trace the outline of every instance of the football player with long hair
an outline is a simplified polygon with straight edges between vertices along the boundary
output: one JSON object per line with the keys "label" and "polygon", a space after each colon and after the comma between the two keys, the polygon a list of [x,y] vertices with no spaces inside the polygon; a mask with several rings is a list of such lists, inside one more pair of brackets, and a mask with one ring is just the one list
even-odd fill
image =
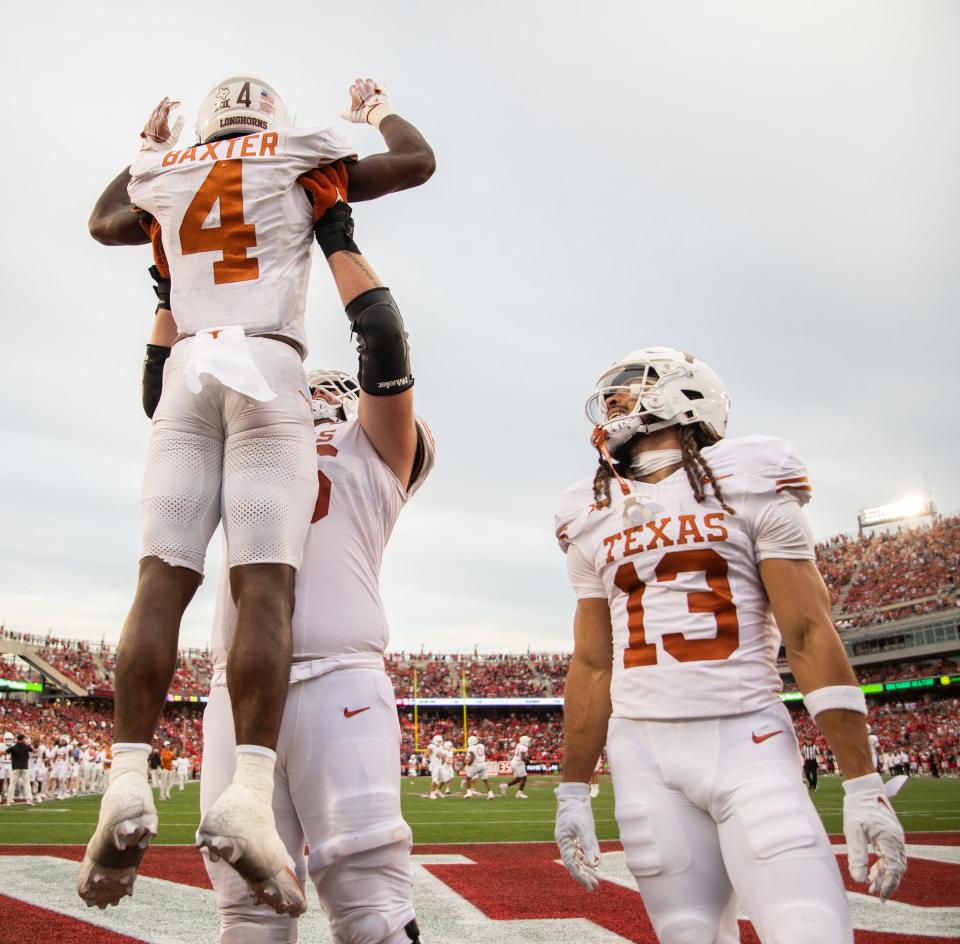
{"label": "football player with long hair", "polygon": [[813,535],[802,508],[812,493],[807,471],[790,443],[766,436],[725,439],[730,400],[721,378],[698,357],[669,348],[645,348],[605,369],[587,403],[588,426],[600,460],[594,476],[567,491],[557,515],[557,532],[577,599],[573,654],[565,688],[565,748],[555,833],[565,867],[590,891],[602,878],[587,781],[606,741],[621,841],[658,939],[664,944],[726,944],[739,940],[734,899],[738,896],[763,944],[852,944],[853,934],[844,888],[829,839],[801,781],[799,755],[791,717],[778,695],[781,685],[775,662],[781,641],[808,710],[834,751],[844,774],[844,823],[850,875],[885,900],[895,892],[906,866],[903,831],[872,763],[864,725],[865,702],[831,619],[829,597],[815,563]]}
{"label": "football player with long hair", "polygon": [[[144,406],[154,421],[142,495],[143,547],[136,596],[117,651],[113,773],[78,878],[78,892],[88,904],[103,908],[132,893],[137,867],[157,828],[157,812],[146,778],[146,757],[175,666],[180,621],[202,578],[206,547],[223,511],[232,594],[238,609],[230,645],[228,677],[236,738],[235,778],[203,816],[196,841],[235,868],[259,900],[288,915],[303,912],[306,900],[276,828],[270,800],[280,724],[291,660],[294,583],[318,490],[310,399],[302,364],[306,349],[304,310],[313,236],[328,257],[340,252],[360,259],[351,237],[348,198],[366,199],[421,183],[433,173],[432,152],[414,128],[393,113],[381,87],[366,79],[353,84],[348,119],[379,126],[392,152],[356,162],[352,146],[330,128],[294,129],[283,101],[269,83],[238,75],[215,85],[200,106],[196,145],[175,150],[183,119],[169,124],[175,102],[161,101],[141,134],[141,153],[97,201],[90,232],[105,244],[152,243],[161,314],[144,367]],[[389,373],[405,364],[391,344],[403,332],[396,307],[372,290],[347,311],[367,356],[366,375],[378,395],[400,395],[413,384],[410,374]]]}

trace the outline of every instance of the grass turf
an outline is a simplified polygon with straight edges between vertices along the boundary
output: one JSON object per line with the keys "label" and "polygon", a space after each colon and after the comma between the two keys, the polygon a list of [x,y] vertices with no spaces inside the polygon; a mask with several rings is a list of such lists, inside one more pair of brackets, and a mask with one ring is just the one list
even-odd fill
{"label": "grass turf", "polygon": [[[459,792],[440,800],[430,801],[428,778],[404,778],[402,782],[403,811],[417,843],[453,843],[530,841],[552,840],[555,777],[531,775],[526,790],[529,800],[517,800],[514,787],[506,798],[499,796],[498,779],[494,784],[495,800],[472,798],[466,801]],[[99,797],[84,797],[63,801],[49,801],[31,808],[20,804],[0,808],[0,843],[51,844],[86,843],[93,831],[98,816]],[[907,832],[940,832],[960,829],[960,779],[911,778],[893,802]],[[199,819],[199,784],[191,781],[184,792],[175,789],[171,800],[158,803],[160,826],[157,844],[192,844]],[[825,777],[812,797],[829,833],[841,833],[842,787],[838,777]],[[609,777],[603,780],[600,796],[592,802],[599,839],[618,839]]]}

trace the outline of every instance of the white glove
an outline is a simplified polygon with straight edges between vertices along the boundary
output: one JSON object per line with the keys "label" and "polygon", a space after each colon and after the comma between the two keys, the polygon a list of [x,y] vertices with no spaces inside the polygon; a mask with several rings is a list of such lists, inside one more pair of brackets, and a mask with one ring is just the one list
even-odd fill
{"label": "white glove", "polygon": [[178,116],[172,128],[169,124],[169,116],[171,111],[180,105],[180,101],[170,101],[166,96],[152,111],[143,130],[140,135],[141,140],[140,151],[166,151],[172,149],[178,140],[184,124],[184,119],[182,115]]}
{"label": "white glove", "polygon": [[555,829],[555,840],[560,850],[562,862],[572,877],[589,891],[593,891],[599,886],[601,878],[599,871],[600,851],[596,835],[589,794],[589,783],[562,783],[555,791],[558,801]]}
{"label": "white glove", "polygon": [[357,79],[349,90],[351,100],[349,109],[342,112],[341,117],[355,123],[369,123],[378,128],[383,119],[393,113],[386,92],[380,84],[369,78],[365,80]]}
{"label": "white glove", "polygon": [[[849,872],[855,882],[863,883],[869,880],[868,892],[886,900],[895,892],[907,867],[903,829],[887,797],[882,779],[879,774],[874,773],[844,781],[843,829],[846,840]],[[873,850],[878,857],[868,871],[869,854]]]}

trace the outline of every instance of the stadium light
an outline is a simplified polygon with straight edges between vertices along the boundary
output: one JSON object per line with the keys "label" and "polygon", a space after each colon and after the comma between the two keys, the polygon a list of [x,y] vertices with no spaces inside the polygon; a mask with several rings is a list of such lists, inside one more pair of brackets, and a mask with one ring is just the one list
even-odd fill
{"label": "stadium light", "polygon": [[923,495],[914,495],[894,503],[861,510],[858,515],[858,527],[861,534],[865,528],[877,527],[901,521],[922,517],[934,516],[935,508],[931,498]]}

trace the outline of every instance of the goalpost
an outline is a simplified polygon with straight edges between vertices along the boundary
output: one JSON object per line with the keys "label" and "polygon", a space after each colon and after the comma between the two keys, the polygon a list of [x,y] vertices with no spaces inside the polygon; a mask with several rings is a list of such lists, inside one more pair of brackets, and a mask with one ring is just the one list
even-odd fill
{"label": "goalpost", "polygon": [[[465,753],[467,749],[468,727],[467,688],[465,668],[461,666],[460,681],[460,691],[462,702],[462,716],[463,744],[462,748],[455,748],[455,753]],[[416,666],[413,666],[413,698],[414,732],[414,753],[420,753],[419,729],[419,699],[418,678]]]}

